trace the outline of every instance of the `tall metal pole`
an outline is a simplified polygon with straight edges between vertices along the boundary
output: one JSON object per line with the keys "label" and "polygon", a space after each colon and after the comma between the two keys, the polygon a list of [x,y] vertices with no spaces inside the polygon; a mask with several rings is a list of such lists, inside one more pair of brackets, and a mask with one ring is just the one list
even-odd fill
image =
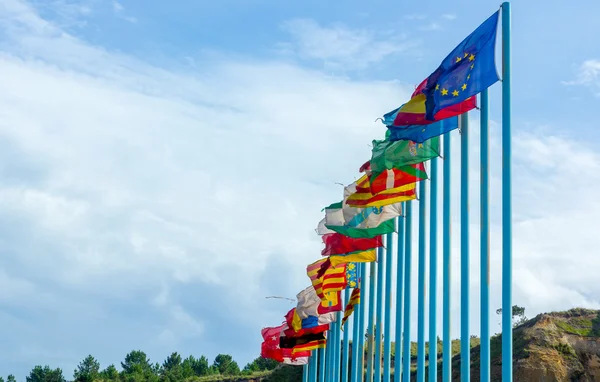
{"label": "tall metal pole", "polygon": [[340,368],[341,364],[340,363],[341,343],[340,339],[341,327],[341,316],[340,312],[335,312],[336,317],[334,335],[334,347],[333,366],[332,364],[333,372],[333,381],[339,382],[340,378]]}
{"label": "tall metal pole", "polygon": [[470,381],[470,336],[469,313],[470,303],[469,294],[470,278],[469,273],[470,269],[469,258],[469,167],[469,156],[468,149],[469,145],[468,124],[468,113],[465,113],[460,116],[461,126],[461,225],[461,351],[460,355],[461,363],[461,381],[466,382]]}
{"label": "tall metal pole", "polygon": [[443,361],[442,366],[443,382],[451,382],[452,367],[451,363],[452,355],[451,322],[451,238],[451,200],[450,196],[451,176],[451,139],[449,131],[443,138],[443,154],[444,158],[443,169],[443,265]]}
{"label": "tall metal pole", "polygon": [[[401,382],[402,370],[402,343],[403,311],[403,293],[404,267],[404,238],[405,234],[404,230],[405,222],[404,216],[398,216],[398,241],[397,257],[396,304],[395,345],[394,372],[394,382]],[[401,209],[405,214],[404,203]]]}
{"label": "tall metal pole", "polygon": [[309,382],[309,366],[310,365],[306,364],[304,365],[303,366],[302,381],[305,382]]}
{"label": "tall metal pole", "polygon": [[318,382],[319,368],[319,353],[322,352],[322,349],[316,349],[311,352],[309,367],[310,372],[309,373],[309,382]]}
{"label": "tall metal pole", "polygon": [[489,105],[488,96],[488,90],[486,89],[481,92],[480,106],[481,110],[481,121],[480,126],[481,138],[480,147],[481,163],[480,167],[481,175],[480,198],[480,265],[480,297],[481,301],[480,306],[480,325],[481,329],[480,356],[480,378],[481,382],[489,382],[491,377],[490,374],[490,300],[489,280],[490,269],[489,246],[489,155],[488,121],[489,119],[488,112]]}
{"label": "tall metal pole", "polygon": [[[350,349],[349,344],[350,334],[350,320],[348,320],[344,323],[343,332],[342,360],[341,369],[341,382],[348,382],[349,370],[349,353]],[[344,304],[348,304],[350,297],[350,290],[347,286],[344,293]]]}
{"label": "tall metal pole", "polygon": [[[430,269],[429,278],[430,276],[429,317],[429,352],[428,381],[437,381],[437,288],[437,265],[438,261],[437,257],[438,253],[437,246],[437,201],[438,195],[437,191],[438,185],[438,158],[431,158],[431,171],[430,216],[430,260],[429,265]],[[444,122],[441,121],[442,127]]]}
{"label": "tall metal pole", "polygon": [[502,99],[502,310],[502,381],[508,382],[513,380],[512,349],[512,245],[512,213],[511,180],[511,63],[511,11],[509,2],[503,2],[502,7],[502,54],[503,62]]}
{"label": "tall metal pole", "polygon": [[383,382],[390,382],[391,374],[391,323],[392,301],[392,278],[393,244],[393,234],[388,232],[386,240],[386,255],[387,253],[386,262],[386,273],[385,280],[386,284],[385,301],[384,341],[383,362]]}
{"label": "tall metal pole", "polygon": [[[375,345],[374,377],[377,382],[381,381],[382,369],[381,371],[382,349],[383,318],[384,280],[386,263],[382,248],[380,246],[381,252],[381,256],[378,257],[377,282],[377,310],[376,314]],[[388,241],[386,239],[386,245],[389,245]]]}
{"label": "tall metal pole", "polygon": [[406,202],[405,239],[405,247],[404,300],[404,319],[403,342],[403,364],[402,368],[403,372],[403,382],[410,382],[411,351],[410,325],[411,323],[411,280],[412,248],[412,201]]}
{"label": "tall metal pole", "polygon": [[365,340],[365,317],[367,298],[367,280],[366,263],[360,263],[361,285],[361,301],[359,305],[359,310],[360,314],[359,321],[359,338],[358,342],[359,346],[358,349],[359,355],[357,368],[358,366],[358,381],[363,382],[364,378],[364,371],[365,367],[364,363],[365,359],[364,358],[365,354],[364,350]]}
{"label": "tall metal pole", "polygon": [[[355,308],[352,320],[352,328],[353,326],[352,335],[352,345],[351,349],[352,353],[350,369],[350,382],[358,382],[359,362],[359,350],[360,322],[360,308],[363,303],[364,298],[362,295],[364,291],[361,284],[357,285],[358,288],[359,286],[361,295],[360,302]],[[363,276],[362,273],[362,268],[361,263],[357,263],[357,277],[360,281]]]}
{"label": "tall metal pole", "polygon": [[327,364],[326,355],[328,352],[328,347],[326,348],[322,348],[318,350],[319,356],[319,371],[318,376],[319,382],[325,382],[326,378],[327,368]]}
{"label": "tall metal pole", "polygon": [[333,378],[333,354],[334,350],[333,348],[335,332],[335,320],[330,323],[330,328],[328,332],[326,347],[326,364],[325,368],[326,374],[326,380],[330,382]]}
{"label": "tall metal pole", "polygon": [[419,216],[418,249],[418,315],[417,372],[417,382],[425,382],[425,305],[426,287],[425,283],[426,275],[426,254],[425,250],[426,240],[426,192],[427,181],[421,181],[419,185]]}
{"label": "tall metal pole", "polygon": [[[367,381],[373,381],[373,365],[374,343],[374,332],[375,312],[376,290],[376,272],[377,262],[372,262],[370,265],[369,300],[368,332],[368,341],[367,348],[368,346],[367,371]],[[377,254],[379,260],[381,258],[383,253],[382,248],[378,248]]]}

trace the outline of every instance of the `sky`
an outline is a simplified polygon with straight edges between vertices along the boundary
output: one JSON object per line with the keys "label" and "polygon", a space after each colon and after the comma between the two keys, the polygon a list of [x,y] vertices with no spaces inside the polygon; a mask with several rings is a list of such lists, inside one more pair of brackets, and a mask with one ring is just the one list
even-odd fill
{"label": "sky", "polygon": [[[412,3],[309,0],[295,4],[271,0],[150,2],[139,0],[0,0],[0,326],[0,376],[14,374],[20,382],[36,364],[61,368],[67,378],[84,357],[92,353],[104,367],[119,363],[130,350],[142,349],[153,362],[162,362],[171,352],[213,358],[220,353],[232,354],[242,367],[260,354],[260,328],[278,325],[293,303],[267,296],[293,297],[310,283],[304,267],[319,258],[322,245],[314,230],[323,215],[323,207],[342,198],[342,186],[359,178],[358,167],[370,157],[370,141],[382,138],[386,128],[375,119],[407,101],[412,91],[464,37],[499,8],[498,1],[432,1],[425,7]],[[600,95],[600,47],[587,41],[595,33],[600,2],[582,0],[577,8],[557,0],[513,3],[513,205],[514,303],[525,307],[527,316],[575,307],[600,308],[599,263],[597,259],[600,171],[600,135],[594,122]],[[500,308],[501,225],[500,202],[500,84],[491,87],[491,308]],[[478,335],[479,301],[479,112],[470,112],[471,330]],[[452,134],[453,261],[452,337],[459,334],[459,134]],[[500,331],[498,316],[493,316],[492,332]]]}

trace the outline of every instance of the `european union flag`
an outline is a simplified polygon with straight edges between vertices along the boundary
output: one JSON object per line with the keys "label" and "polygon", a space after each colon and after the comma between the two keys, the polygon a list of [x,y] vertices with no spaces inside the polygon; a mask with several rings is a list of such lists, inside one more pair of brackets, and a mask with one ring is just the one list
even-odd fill
{"label": "european union flag", "polygon": [[499,11],[490,17],[465,39],[446,57],[438,68],[428,77],[427,84],[423,92],[426,96],[426,120],[433,120],[436,113],[442,109],[461,102],[479,93],[499,80],[495,64],[495,46]]}
{"label": "european union flag", "polygon": [[427,125],[415,125],[402,127],[392,126],[388,126],[388,130],[386,133],[386,139],[390,141],[408,140],[417,143],[422,143],[429,139],[443,134],[456,129],[459,127],[458,121],[458,117],[452,117]]}

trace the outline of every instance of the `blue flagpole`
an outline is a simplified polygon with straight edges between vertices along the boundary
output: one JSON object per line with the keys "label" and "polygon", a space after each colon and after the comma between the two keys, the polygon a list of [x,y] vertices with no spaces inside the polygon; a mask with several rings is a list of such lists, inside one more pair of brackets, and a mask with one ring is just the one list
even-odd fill
{"label": "blue flagpole", "polygon": [[[429,276],[430,278],[429,323],[429,352],[428,381],[437,381],[437,288],[437,264],[438,260],[437,255],[437,203],[438,193],[437,195],[438,181],[437,177],[438,169],[438,158],[431,158],[431,173],[430,177],[431,181],[430,204],[430,272]],[[442,121],[442,128],[444,122]]]}
{"label": "blue flagpole", "polygon": [[311,352],[311,354],[309,368],[310,369],[309,382],[318,382],[319,369],[319,354],[321,351],[321,349],[316,349]]}
{"label": "blue flagpole", "polygon": [[[350,347],[349,349],[350,329],[350,320],[346,320],[343,327],[343,340],[342,353],[341,376],[341,382],[348,382],[349,370],[349,355]],[[346,287],[344,294],[344,304],[347,305],[350,299],[350,288]]]}
{"label": "blue flagpole", "polygon": [[[319,349],[319,367],[318,378],[319,382],[325,382],[326,378],[327,368],[327,364],[326,355],[328,351],[328,347],[324,348]],[[326,342],[329,342],[329,337],[328,335],[328,341]]]}
{"label": "blue flagpole", "polygon": [[425,246],[426,240],[426,182],[422,180],[419,185],[419,221],[418,244],[418,323],[417,378],[417,382],[425,382],[425,302],[426,288],[425,284],[426,268]]}
{"label": "blue flagpole", "polygon": [[[373,377],[373,362],[374,340],[374,328],[375,312],[376,290],[376,270],[377,262],[371,262],[370,265],[369,300],[368,331],[368,341],[367,348],[368,346],[367,371],[367,381],[372,381]],[[382,249],[378,247],[378,260],[382,255]]]}
{"label": "blue flagpole", "polygon": [[326,367],[325,365],[326,379],[327,381],[331,381],[333,377],[333,353],[334,349],[333,348],[335,332],[335,320],[330,324],[330,328],[328,334],[326,345]]}
{"label": "blue flagpole", "polygon": [[503,70],[502,89],[502,381],[508,382],[513,380],[512,353],[513,355],[512,340],[513,336],[512,329],[512,233],[511,158],[511,11],[509,2],[503,2],[502,7],[502,66]]}
{"label": "blue flagpole", "polygon": [[410,382],[411,372],[411,340],[410,336],[411,318],[411,284],[412,242],[412,201],[406,202],[405,240],[404,293],[404,319],[403,342],[403,364],[402,368],[403,372],[403,382]]}
{"label": "blue flagpole", "polygon": [[[402,370],[402,337],[403,315],[403,288],[404,266],[404,224],[405,220],[403,215],[398,218],[398,232],[397,255],[397,264],[396,297],[396,302],[395,347],[394,370],[394,382],[401,382]],[[403,202],[402,207],[403,214],[404,212],[405,204]]]}
{"label": "blue flagpole", "polygon": [[[350,382],[357,382],[358,369],[359,361],[359,355],[358,348],[359,350],[360,316],[360,305],[362,305],[362,297],[361,302],[355,306],[355,310],[353,314],[352,321],[352,328],[353,326],[352,335],[352,345],[351,349],[352,353],[350,369]],[[361,263],[357,263],[357,281],[362,278],[362,274],[361,270],[362,268]],[[360,288],[361,295],[363,291],[362,285],[356,285]]]}
{"label": "blue flagpole", "polygon": [[461,228],[461,340],[460,344],[461,348],[460,358],[461,362],[461,382],[466,382],[470,381],[470,345],[469,310],[470,305],[469,292],[470,281],[469,270],[469,204],[469,160],[468,149],[469,145],[468,126],[468,113],[465,113],[460,116],[461,126]]}
{"label": "blue flagpole", "polygon": [[365,360],[365,353],[364,349],[365,341],[365,317],[367,297],[367,285],[366,281],[367,275],[366,269],[367,265],[366,263],[360,263],[361,285],[361,294],[359,306],[360,317],[359,317],[358,350],[359,354],[357,368],[358,368],[357,379],[358,381],[363,382],[364,378]]}
{"label": "blue flagpole", "polygon": [[[381,381],[382,342],[383,316],[384,312],[383,311],[384,274],[386,263],[382,247],[381,252],[377,259],[378,263],[377,268],[377,308],[376,315],[375,340],[374,342],[375,350],[374,375],[375,381]],[[386,246],[389,245],[386,238]]]}
{"label": "blue flagpole", "polygon": [[443,373],[443,382],[451,382],[451,373],[452,367],[451,363],[452,355],[451,324],[451,319],[450,315],[451,311],[451,234],[451,199],[450,195],[451,177],[451,140],[450,133],[445,133],[443,140],[443,154],[444,158],[443,169],[443,264],[443,361],[442,365]]}
{"label": "blue flagpole", "polygon": [[[338,321],[339,317],[339,313],[336,311],[335,316],[334,327],[332,339],[333,339],[332,348],[332,377],[334,381],[336,377],[339,361],[338,356],[339,328]],[[340,297],[341,299],[341,294]]]}
{"label": "blue flagpole", "polygon": [[386,284],[385,301],[385,315],[384,328],[383,375],[383,380],[386,382],[390,382],[391,372],[391,322],[392,300],[392,270],[393,248],[393,234],[388,232],[386,240],[386,273],[385,280]]}
{"label": "blue flagpole", "polygon": [[[340,369],[341,363],[340,365],[341,345],[341,313],[336,311],[336,324],[335,334],[334,357],[334,362],[333,369],[334,381],[340,382]],[[344,303],[341,305],[344,306]],[[341,294],[340,297],[341,299]]]}
{"label": "blue flagpole", "polygon": [[309,382],[309,369],[308,371],[309,365],[307,364],[305,365],[303,365],[303,374],[302,372],[303,377],[303,379],[302,377],[303,382]]}
{"label": "blue flagpole", "polygon": [[480,239],[480,296],[481,300],[480,309],[480,324],[481,328],[480,351],[480,378],[481,382],[490,382],[490,321],[489,317],[490,309],[489,271],[490,273],[489,252],[489,162],[488,113],[489,104],[488,97],[488,90],[486,89],[481,92],[480,104],[481,116],[480,130],[481,132],[480,152],[481,160],[480,213],[481,234]]}

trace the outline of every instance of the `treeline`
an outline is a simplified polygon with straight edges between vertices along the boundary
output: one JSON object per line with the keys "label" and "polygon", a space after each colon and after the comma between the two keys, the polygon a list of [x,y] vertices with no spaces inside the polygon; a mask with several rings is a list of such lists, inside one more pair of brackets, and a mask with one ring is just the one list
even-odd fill
{"label": "treeline", "polygon": [[[225,354],[218,354],[212,363],[205,357],[196,358],[191,355],[184,359],[176,352],[172,353],[162,364],[152,363],[143,351],[136,350],[127,354],[121,365],[121,372],[112,364],[102,370],[99,362],[91,355],[87,356],[77,367],[74,371],[72,381],[77,382],[170,382],[175,382],[198,378],[209,380],[212,375],[217,381],[219,376],[227,377],[242,376],[250,376],[275,369],[279,363],[275,361],[258,357],[241,369],[231,355]],[[49,366],[38,365],[34,367],[26,378],[26,382],[66,382],[67,379],[60,368],[53,369]],[[6,382],[17,382],[13,375],[8,375]],[[0,382],[5,382],[4,378],[0,377]]]}

